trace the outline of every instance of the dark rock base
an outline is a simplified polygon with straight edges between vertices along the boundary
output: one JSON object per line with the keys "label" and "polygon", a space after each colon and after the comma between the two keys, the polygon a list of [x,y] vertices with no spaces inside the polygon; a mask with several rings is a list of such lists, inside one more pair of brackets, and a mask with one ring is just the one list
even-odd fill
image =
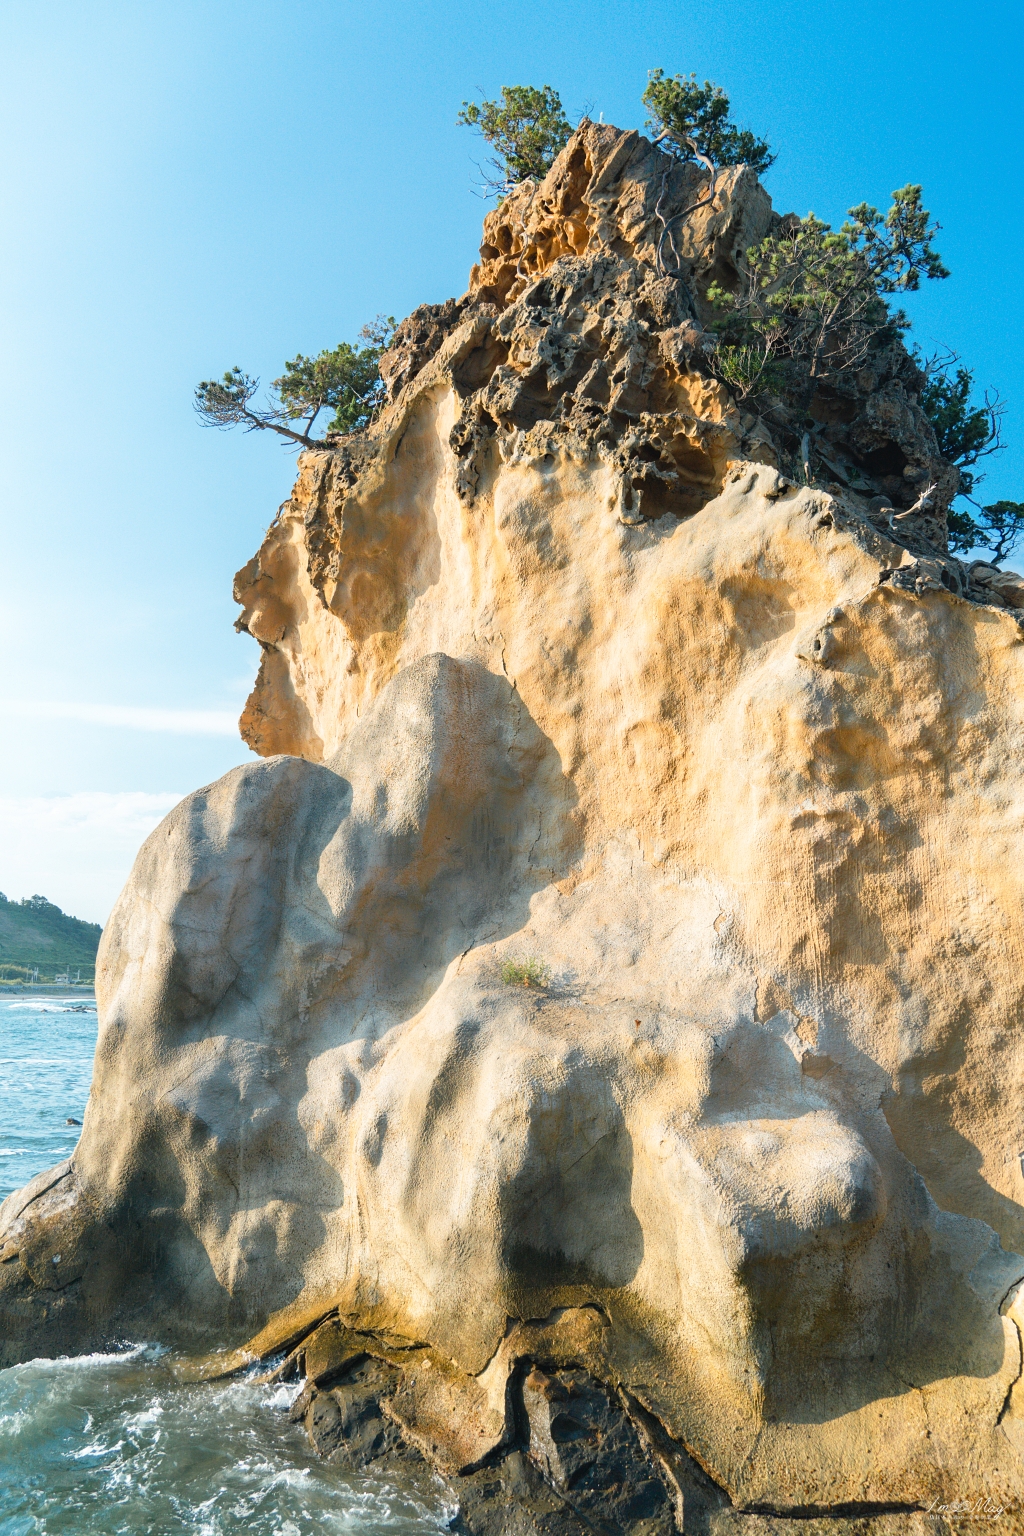
{"label": "dark rock base", "polygon": [[[598,1532],[605,1536],[673,1536],[676,1531],[707,1532],[711,1513],[729,1502],[680,1448],[666,1445],[657,1450],[643,1410],[577,1367],[547,1372],[535,1364],[519,1370],[510,1385],[513,1434],[478,1467],[444,1480],[458,1509],[450,1528],[477,1536],[569,1536]],[[400,1371],[379,1360],[365,1357],[348,1364],[334,1379],[306,1383],[290,1410],[293,1421],[303,1422],[313,1446],[324,1458],[362,1469],[373,1463],[416,1464],[424,1459],[388,1413],[389,1400],[399,1385]]]}

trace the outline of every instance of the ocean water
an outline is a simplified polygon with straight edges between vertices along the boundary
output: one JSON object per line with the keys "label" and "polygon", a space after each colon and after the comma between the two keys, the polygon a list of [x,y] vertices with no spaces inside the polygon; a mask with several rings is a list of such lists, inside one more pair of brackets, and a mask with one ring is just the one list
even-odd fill
{"label": "ocean water", "polygon": [[[33,1361],[0,1372],[0,1536],[297,1536],[415,1536],[447,1530],[454,1511],[427,1468],[416,1474],[353,1473],[318,1461],[301,1426],[289,1424],[286,1412],[298,1388],[261,1385],[250,1375],[217,1384],[187,1384],[175,1379],[175,1357],[156,1340],[138,1340],[110,1353]],[[89,1088],[96,1033],[96,1006],[90,997],[0,995],[0,1197],[71,1153],[79,1131],[67,1119],[81,1120]]]}
{"label": "ocean water", "polygon": [[89,1090],[97,1031],[96,1003],[86,990],[70,996],[40,993],[11,995],[5,988],[0,991],[0,1199],[24,1185],[31,1177],[68,1157],[76,1145],[79,1128],[66,1124],[69,1117],[81,1122]]}

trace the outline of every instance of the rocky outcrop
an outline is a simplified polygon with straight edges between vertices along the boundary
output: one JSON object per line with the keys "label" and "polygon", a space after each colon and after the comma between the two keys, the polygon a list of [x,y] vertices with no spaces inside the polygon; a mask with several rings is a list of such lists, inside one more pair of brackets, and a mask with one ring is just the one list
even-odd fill
{"label": "rocky outcrop", "polygon": [[[954,487],[917,403],[914,364],[896,348],[807,424],[742,412],[710,370],[703,292],[777,216],[749,171],[729,172],[715,202],[676,223],[678,278],[658,273],[659,215],[694,202],[695,171],[670,163],[639,136],[586,123],[546,179],[491,213],[468,295],[410,318],[384,365],[393,398],[374,431],[302,455],[296,487],[236,589],[264,660],[241,727],[263,758],[187,798],[148,840],[105,933],[100,959],[101,1030],[92,1096],[75,1158],[6,1202],[0,1215],[4,1359],[90,1346],[125,1331],[159,1333],[211,1374],[262,1360],[305,1383],[295,1410],[326,1454],[427,1457],[453,1483],[468,1529],[486,1531],[513,1501],[536,1530],[793,1529],[928,1529],[934,1504],[985,1498],[1016,1509],[1024,1483],[1021,1345],[1024,1232],[1018,1112],[1021,1089],[1021,582],[946,555],[940,501],[909,516],[922,482]],[[813,438],[810,484],[798,466],[803,431]]]}
{"label": "rocky outcrop", "polygon": [[[548,1323],[517,1326],[502,1346],[505,1406],[493,1415],[490,1432],[469,1437],[467,1429],[482,1422],[481,1406],[452,1375],[449,1363],[428,1351],[348,1331],[335,1318],[326,1321],[271,1374],[274,1381],[305,1374],[305,1384],[291,1407],[291,1420],[303,1423],[314,1448],[327,1459],[355,1469],[428,1460],[445,1476],[451,1529],[487,1536],[512,1528],[541,1530],[553,1536],[580,1536],[587,1532],[643,1532],[647,1536],[671,1536],[677,1529],[729,1531],[728,1500],[681,1447],[673,1446],[657,1423],[628,1393],[611,1388],[574,1360],[593,1362],[605,1319],[593,1309],[559,1309]],[[546,1368],[531,1361],[537,1353],[544,1355]]]}

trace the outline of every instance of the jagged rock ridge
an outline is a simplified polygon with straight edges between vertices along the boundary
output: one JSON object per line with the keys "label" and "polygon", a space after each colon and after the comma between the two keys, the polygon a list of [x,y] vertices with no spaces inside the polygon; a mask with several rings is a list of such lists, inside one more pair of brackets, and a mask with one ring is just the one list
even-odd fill
{"label": "jagged rock ridge", "polygon": [[[799,474],[801,434],[811,423],[813,467],[824,477],[871,498],[884,494],[900,509],[912,506],[925,483],[937,485],[934,508],[916,527],[944,541],[942,514],[957,485],[957,472],[943,461],[918,399],[924,377],[899,342],[879,349],[871,365],[819,384],[809,404],[809,424],[778,401],[764,419],[737,408],[713,375],[708,284],[735,285],[747,249],[785,224],[748,166],[733,167],[720,175],[714,200],[682,221],[676,275],[665,275],[662,231],[687,207],[699,202],[702,169],[672,160],[639,135],[587,123],[542,187],[526,182],[487,217],[480,261],[464,299],[422,308],[400,327],[383,369],[392,400],[434,355],[443,337],[472,315],[492,322],[456,380],[467,400],[450,445],[466,460],[471,442],[548,422],[583,454],[606,453],[620,466],[640,516],[696,511],[717,490],[726,458],[761,460]],[[464,494],[472,495],[474,468],[470,464]]]}

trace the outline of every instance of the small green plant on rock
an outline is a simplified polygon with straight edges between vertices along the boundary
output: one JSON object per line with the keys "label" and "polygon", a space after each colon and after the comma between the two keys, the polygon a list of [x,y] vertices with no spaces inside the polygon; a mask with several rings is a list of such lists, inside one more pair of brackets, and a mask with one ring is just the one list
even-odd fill
{"label": "small green plant on rock", "polygon": [[767,141],[746,130],[739,130],[729,117],[730,101],[721,88],[707,79],[701,86],[696,75],[667,77],[662,69],[651,71],[642,99],[650,114],[646,124],[657,131],[659,140],[666,141],[676,155],[683,159],[695,159],[694,149],[719,167],[746,163],[760,175],[768,170],[776,158]]}
{"label": "small green plant on rock", "polygon": [[774,392],[782,388],[785,382],[784,372],[772,356],[770,348],[763,340],[753,343],[732,345],[720,342],[714,353],[712,360],[716,374],[730,387],[739,400],[753,393]]}
{"label": "small green plant on rock", "polygon": [[984,549],[992,554],[991,564],[997,566],[1012,553],[1024,538],[1024,502],[1001,500],[987,506],[977,507],[973,514],[963,509],[954,508],[948,513],[949,547],[953,553],[965,553],[975,549]]}
{"label": "small green plant on rock", "polygon": [[848,221],[837,232],[813,215],[786,220],[783,229],[750,249],[738,285],[732,291],[713,281],[707,293],[719,316],[713,327],[720,337],[719,373],[741,394],[777,389],[787,376],[798,394],[812,396],[820,379],[861,366],[872,353],[898,339],[910,325],[903,311],[890,311],[885,296],[918,289],[922,277],[937,280],[949,276],[931,242],[938,229],[921,203],[921,186],[909,185],[894,192],[892,205],[886,215],[864,203],[850,210]]}
{"label": "small green plant on rock", "polygon": [[550,968],[534,956],[521,959],[508,959],[503,962],[500,969],[501,980],[507,985],[546,987],[550,974]]}
{"label": "small green plant on rock", "polygon": [[[347,433],[369,425],[382,401],[384,392],[378,365],[395,329],[395,318],[380,316],[361,330],[362,347],[344,342],[311,358],[300,354],[286,364],[284,373],[272,383],[270,400],[262,410],[250,405],[259,388],[260,379],[249,376],[236,366],[218,380],[202,381],[195,391],[194,407],[204,425],[227,429],[241,424],[246,430],[271,430],[302,446],[314,446],[320,441],[310,436],[315,422],[324,410],[334,411],[327,430],[332,433]],[[303,421],[300,431],[288,424]]]}
{"label": "small green plant on rock", "polygon": [[573,131],[557,92],[547,85],[539,88],[528,86],[502,86],[500,100],[464,102],[456,124],[477,129],[497,154],[488,164],[492,173],[484,181],[484,194],[504,198],[514,186],[527,179],[543,179]]}
{"label": "small green plant on rock", "polygon": [[974,376],[954,352],[920,361],[926,381],[920,397],[921,406],[933,428],[941,456],[960,470],[959,494],[970,506],[955,506],[948,511],[949,550],[954,553],[967,553],[975,549],[990,551],[993,565],[998,566],[1024,538],[1024,503],[1002,500],[983,506],[975,499],[975,492],[986,476],[975,469],[981,459],[1003,450],[1002,421],[1006,406],[995,391],[987,390],[980,404],[973,398]]}
{"label": "small green plant on rock", "polygon": [[931,358],[922,363],[927,382],[921,393],[921,405],[934,430],[940,453],[947,461],[960,469],[959,493],[969,498],[983,476],[974,471],[979,459],[1002,450],[1001,421],[1005,408],[997,393],[987,390],[982,405],[971,399],[975,381],[972,371],[962,365],[955,353],[941,358]]}

